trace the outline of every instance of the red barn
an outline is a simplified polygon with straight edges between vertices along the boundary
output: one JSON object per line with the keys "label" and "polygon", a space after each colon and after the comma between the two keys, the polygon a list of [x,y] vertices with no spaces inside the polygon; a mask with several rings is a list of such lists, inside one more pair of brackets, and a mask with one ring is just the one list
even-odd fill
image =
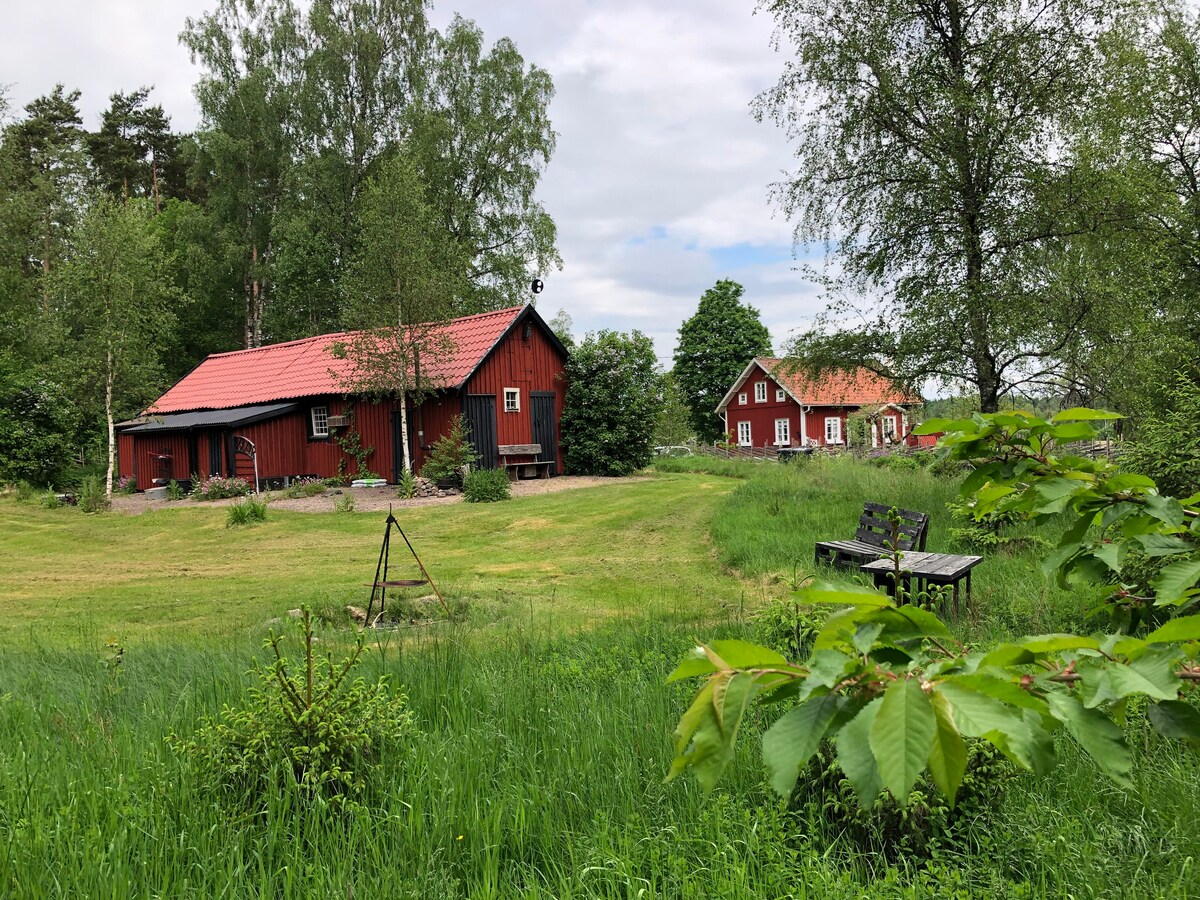
{"label": "red barn", "polygon": [[746,367],[717,407],[715,412],[724,418],[728,441],[740,446],[771,447],[846,446],[848,440],[847,417],[855,412],[867,414],[870,446],[893,444],[905,440],[913,423],[913,411],[924,401],[907,393],[891,382],[865,369],[830,373],[816,381],[788,371],[784,361],[771,358],[755,358]]}
{"label": "red barn", "polygon": [[[135,477],[139,489],[197,477],[239,475],[253,481],[255,460],[259,478],[276,480],[305,476],[334,477],[343,465],[346,475],[357,475],[355,460],[337,442],[353,429],[364,448],[373,448],[366,467],[393,482],[403,471],[400,399],[372,400],[345,394],[346,377],[353,375],[353,362],[333,356],[332,348],[352,336],[339,333],[209,356],[154,403],[139,418],[121,426],[118,442],[120,472]],[[460,318],[433,328],[443,352],[421,363],[421,378],[436,389],[418,406],[407,398],[409,442],[414,470],[422,466],[434,441],[448,430],[454,417],[463,414],[482,467],[499,465],[499,446],[539,444],[551,475],[563,469],[558,437],[565,387],[562,375],[568,352],[531,305]]]}

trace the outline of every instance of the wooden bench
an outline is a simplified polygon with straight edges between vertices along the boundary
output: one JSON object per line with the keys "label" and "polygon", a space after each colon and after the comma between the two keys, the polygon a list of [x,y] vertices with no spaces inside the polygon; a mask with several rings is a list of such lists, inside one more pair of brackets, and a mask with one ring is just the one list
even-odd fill
{"label": "wooden bench", "polygon": [[[891,507],[882,504],[866,502],[854,540],[816,542],[814,560],[817,564],[823,561],[838,567],[855,567],[881,558],[892,551],[893,526],[887,517]],[[924,551],[928,527],[928,514],[897,508],[900,519],[898,530],[898,548],[902,551]]]}
{"label": "wooden bench", "polygon": [[[527,444],[525,445],[498,445],[498,452],[501,464],[508,472],[511,479],[515,480],[520,477],[532,477],[549,478],[554,461],[536,459],[542,452],[541,444]],[[513,462],[508,459],[513,456],[523,457],[532,456],[533,460],[521,460]]]}

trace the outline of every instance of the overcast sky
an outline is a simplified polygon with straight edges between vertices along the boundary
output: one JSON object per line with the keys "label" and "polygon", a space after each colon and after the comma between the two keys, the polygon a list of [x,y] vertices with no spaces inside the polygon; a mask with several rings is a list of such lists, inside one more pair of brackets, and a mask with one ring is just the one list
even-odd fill
{"label": "overcast sky", "polygon": [[[638,329],[652,336],[666,366],[682,321],[693,313],[701,293],[721,277],[743,283],[748,301],[761,310],[777,349],[793,329],[806,323],[821,307],[818,289],[794,269],[790,225],[768,202],[769,187],[791,165],[787,142],[775,124],[755,122],[748,108],[753,97],[776,80],[784,59],[770,48],[771,20],[754,12],[754,0],[453,0],[438,0],[431,15],[440,29],[457,12],[478,22],[489,42],[508,35],[527,60],[551,72],[557,92],[549,113],[558,137],[558,147],[542,183],[540,197],[558,227],[563,270],[544,273],[545,290],[537,302],[546,319],[562,307],[572,317],[577,337],[594,328]],[[215,4],[210,0],[45,0],[7,4],[0,40],[0,84],[7,84],[16,109],[60,82],[81,90],[86,127],[96,128],[109,94],[151,84],[178,131],[196,128],[199,112],[190,89],[199,75],[177,38],[186,17],[201,15]]]}

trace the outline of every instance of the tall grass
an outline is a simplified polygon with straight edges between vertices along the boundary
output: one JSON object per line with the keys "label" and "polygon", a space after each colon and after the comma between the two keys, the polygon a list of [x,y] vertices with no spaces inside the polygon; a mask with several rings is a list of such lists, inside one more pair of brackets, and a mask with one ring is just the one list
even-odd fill
{"label": "tall grass", "polygon": [[[240,701],[254,647],[248,639],[207,651],[149,643],[129,647],[115,670],[99,656],[34,647],[0,659],[0,836],[0,892],[10,896],[337,897],[649,897],[1188,896],[1200,842],[1190,824],[1198,811],[1195,770],[1157,742],[1141,748],[1139,791],[1123,796],[1070,751],[1054,774],[1019,780],[996,819],[973,830],[973,848],[948,848],[930,864],[893,867],[856,856],[824,822],[793,818],[763,784],[756,742],[764,720],[756,713],[721,789],[705,798],[690,779],[664,784],[672,727],[686,703],[688,686],[665,686],[662,679],[691,643],[691,631],[629,620],[569,637],[518,627],[482,635],[466,630],[433,632],[418,640],[385,642],[367,657],[368,678],[386,669],[406,688],[420,730],[407,750],[382,764],[390,789],[379,807],[349,816],[300,804],[296,791],[284,789],[259,817],[230,815],[164,745],[168,732],[189,733],[203,716]],[[338,632],[326,632],[323,641],[338,644]],[[734,623],[720,632],[742,634]]]}

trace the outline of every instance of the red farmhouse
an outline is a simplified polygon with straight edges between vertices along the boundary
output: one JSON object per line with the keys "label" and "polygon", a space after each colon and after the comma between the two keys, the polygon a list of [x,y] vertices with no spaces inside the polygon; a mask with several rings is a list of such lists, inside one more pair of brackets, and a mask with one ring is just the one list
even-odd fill
{"label": "red farmhouse", "polygon": [[716,413],[724,418],[728,439],[740,446],[753,447],[845,446],[848,439],[847,416],[859,412],[867,414],[870,431],[870,446],[902,442],[909,434],[913,409],[921,405],[921,399],[904,392],[891,382],[865,369],[829,374],[814,383],[800,374],[788,373],[783,360],[757,357],[749,363],[716,409]]}
{"label": "red farmhouse", "polygon": [[[140,489],[197,476],[239,475],[252,481],[256,465],[260,479],[336,476],[341,463],[349,475],[356,475],[354,459],[337,442],[352,426],[363,446],[373,448],[367,468],[394,482],[403,471],[400,399],[377,401],[345,395],[345,378],[352,373],[352,362],[334,357],[330,348],[349,337],[341,333],[209,356],[147,409],[143,416],[122,426],[118,441],[120,472],[134,476]],[[456,319],[438,328],[447,351],[422,366],[422,379],[438,389],[418,407],[409,398],[407,422],[414,468],[420,469],[434,441],[448,430],[454,416],[464,414],[482,467],[497,466],[499,446],[539,444],[552,475],[562,470],[558,437],[565,387],[562,377],[567,351],[532,306],[522,306]]]}

